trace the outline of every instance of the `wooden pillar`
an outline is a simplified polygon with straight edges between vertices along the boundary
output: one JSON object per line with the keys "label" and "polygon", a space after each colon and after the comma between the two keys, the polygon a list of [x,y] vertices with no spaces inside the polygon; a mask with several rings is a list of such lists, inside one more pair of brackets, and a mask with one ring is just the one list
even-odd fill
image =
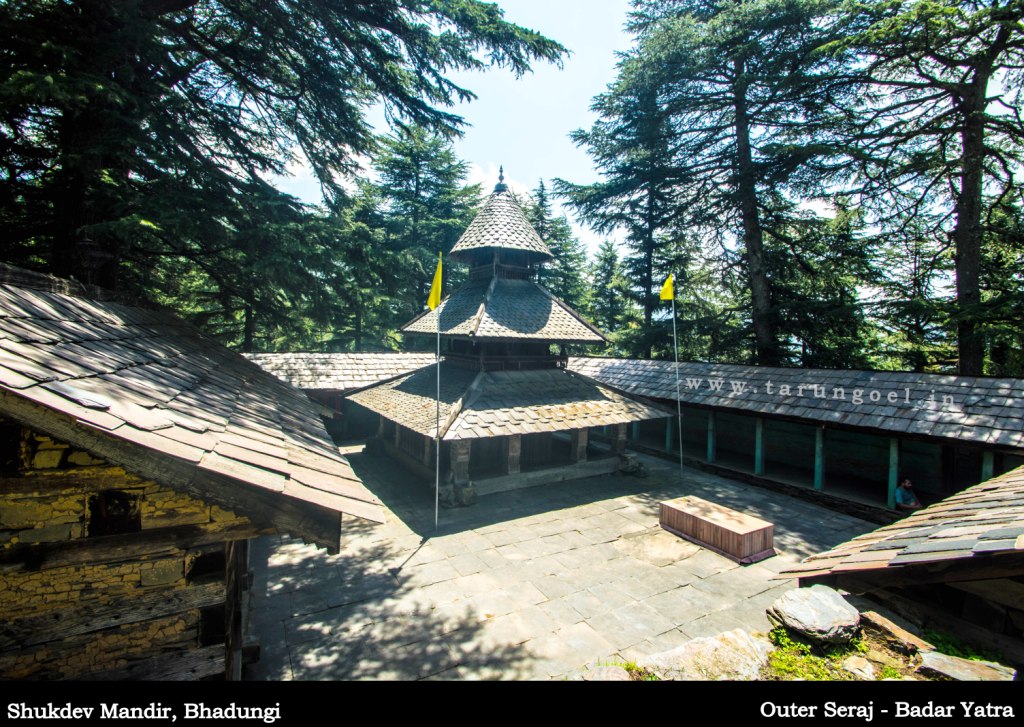
{"label": "wooden pillar", "polygon": [[422,462],[424,466],[429,468],[433,462],[433,458],[436,448],[435,440],[431,437],[423,436],[422,438],[424,451],[423,452]]}
{"label": "wooden pillar", "polygon": [[764,419],[758,416],[755,420],[755,441],[754,464],[754,475],[764,475]]}
{"label": "wooden pillar", "polygon": [[824,451],[824,438],[825,428],[819,425],[815,430],[814,478],[813,486],[815,490],[823,490],[825,462]]}
{"label": "wooden pillar", "polygon": [[378,414],[378,421],[377,436],[382,439],[385,435],[385,431],[386,419],[382,416]]}
{"label": "wooden pillar", "polygon": [[396,449],[400,447],[400,441],[401,437],[400,432],[401,428],[396,421],[394,429],[393,443]]}
{"label": "wooden pillar", "polygon": [[626,428],[626,424],[621,424],[615,425],[615,432],[614,451],[618,454],[624,454],[626,447],[626,441],[627,435]]}
{"label": "wooden pillar", "polygon": [[505,469],[505,474],[518,474],[521,470],[521,458],[522,440],[521,435],[513,435],[504,438],[504,446],[506,458]]}
{"label": "wooden pillar", "polygon": [[665,448],[665,452],[672,454],[674,447],[673,430],[675,422],[675,418],[670,418],[666,420]]}
{"label": "wooden pillar", "polygon": [[469,481],[470,454],[471,452],[471,440],[464,439],[451,441],[450,455],[452,480],[456,483],[464,483]]}
{"label": "wooden pillar", "polygon": [[895,494],[898,483],[899,469],[899,441],[897,437],[890,437],[889,442],[889,460],[888,483],[887,506],[891,509],[895,509]]}
{"label": "wooden pillar", "polygon": [[570,431],[570,459],[574,462],[585,462],[587,459],[588,433],[588,429],[579,429]]}
{"label": "wooden pillar", "polygon": [[247,595],[248,587],[248,540],[238,540],[225,543],[225,584],[226,592],[225,615],[225,679],[229,681],[240,681],[242,677],[243,653],[246,620],[248,611]]}
{"label": "wooden pillar", "polygon": [[633,422],[631,426],[630,438],[634,441],[638,441],[640,438],[640,422]]}
{"label": "wooden pillar", "polygon": [[983,451],[982,456],[981,481],[986,481],[994,477],[994,453],[990,451]]}
{"label": "wooden pillar", "polygon": [[709,409],[707,424],[707,440],[706,461],[712,464],[715,460],[716,449],[715,432],[715,412]]}

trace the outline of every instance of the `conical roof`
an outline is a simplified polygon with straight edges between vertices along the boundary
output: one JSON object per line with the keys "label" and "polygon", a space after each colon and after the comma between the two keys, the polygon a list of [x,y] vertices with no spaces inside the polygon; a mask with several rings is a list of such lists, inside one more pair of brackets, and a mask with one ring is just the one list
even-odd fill
{"label": "conical roof", "polygon": [[553,259],[551,251],[534,229],[504,183],[500,183],[450,252],[450,257],[458,262],[473,263],[473,252],[489,249],[497,249],[522,251],[530,254],[533,262],[542,262]]}

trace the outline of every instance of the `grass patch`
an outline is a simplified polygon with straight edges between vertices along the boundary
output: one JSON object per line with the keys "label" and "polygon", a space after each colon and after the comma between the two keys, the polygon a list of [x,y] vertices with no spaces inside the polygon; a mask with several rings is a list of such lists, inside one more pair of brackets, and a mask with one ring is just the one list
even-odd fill
{"label": "grass patch", "polygon": [[854,676],[842,668],[842,662],[848,656],[867,652],[867,646],[859,637],[844,646],[831,645],[820,647],[798,640],[793,639],[784,627],[777,627],[768,634],[776,649],[768,656],[768,672],[765,676],[770,679],[778,680],[837,681],[853,680]]}
{"label": "grass patch", "polygon": [[598,666],[610,666],[619,667],[627,671],[632,681],[661,681],[660,677],[648,670],[640,666],[634,661],[611,661],[606,663],[598,661]]}
{"label": "grass patch", "polygon": [[992,650],[981,648],[977,648],[962,641],[950,634],[933,630],[925,630],[923,634],[924,639],[933,645],[938,652],[948,655],[976,661],[991,661],[1003,663],[1004,659],[1003,655]]}

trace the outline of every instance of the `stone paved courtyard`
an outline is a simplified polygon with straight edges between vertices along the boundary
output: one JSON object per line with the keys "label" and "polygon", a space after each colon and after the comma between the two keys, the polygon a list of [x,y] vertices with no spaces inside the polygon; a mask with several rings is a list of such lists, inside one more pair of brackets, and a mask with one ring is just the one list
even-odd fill
{"label": "stone paved courtyard", "polygon": [[[687,640],[739,627],[767,631],[766,606],[796,582],[774,579],[777,573],[805,556],[826,549],[873,528],[872,524],[796,499],[695,470],[654,458],[641,458],[651,474],[646,478],[614,475],[487,496],[470,508],[440,511],[440,528],[434,529],[433,493],[389,462],[360,453],[357,447],[348,457],[360,474],[393,515],[382,527],[347,519],[342,552],[335,556],[281,536],[261,539],[253,551],[255,627],[261,642],[261,659],[250,678],[271,680],[562,679],[589,663],[633,659],[677,646]],[[746,567],[674,536],[658,527],[658,502],[690,493],[774,522],[777,556]]]}

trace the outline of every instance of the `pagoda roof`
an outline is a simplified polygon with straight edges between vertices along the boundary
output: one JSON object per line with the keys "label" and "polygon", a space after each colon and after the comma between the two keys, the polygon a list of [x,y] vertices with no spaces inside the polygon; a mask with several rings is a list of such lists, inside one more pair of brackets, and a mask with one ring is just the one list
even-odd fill
{"label": "pagoda roof", "polygon": [[[474,371],[443,363],[441,367],[441,434],[446,441],[574,430],[589,427],[611,425],[674,416],[668,409],[636,399],[582,376],[562,369],[491,371]],[[433,438],[435,434],[437,367],[428,367],[391,381],[349,395],[349,399],[422,435]]]}
{"label": "pagoda roof", "polygon": [[403,332],[416,334],[433,335],[437,333],[439,319],[441,335],[447,337],[467,337],[476,340],[527,340],[574,343],[601,343],[606,340],[599,330],[587,323],[571,308],[534,281],[496,278],[485,280],[473,280],[457,290],[434,310],[423,313],[404,327]]}
{"label": "pagoda roof", "polygon": [[492,249],[515,250],[530,253],[536,262],[551,260],[554,256],[547,245],[536,232],[511,194],[503,184],[499,184],[498,188],[486,201],[451,251],[450,258],[462,262],[471,262],[471,252],[479,250]]}

